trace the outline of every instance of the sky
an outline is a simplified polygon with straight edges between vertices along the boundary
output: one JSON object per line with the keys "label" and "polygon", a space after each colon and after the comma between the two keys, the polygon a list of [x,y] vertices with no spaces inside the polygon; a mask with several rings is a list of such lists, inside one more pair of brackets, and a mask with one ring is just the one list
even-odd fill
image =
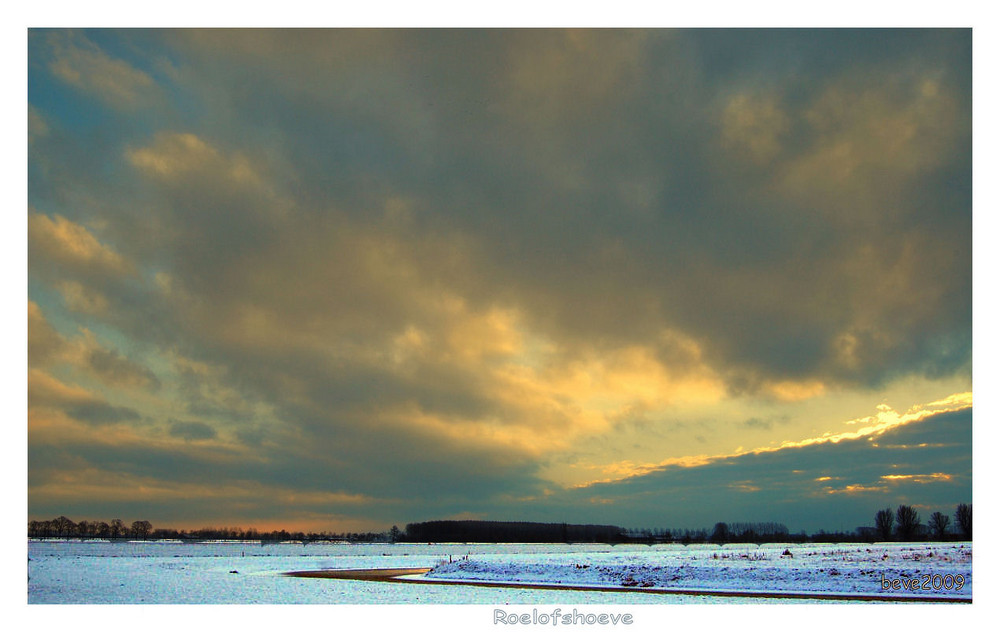
{"label": "sky", "polygon": [[972,37],[970,29],[808,30],[93,30],[33,29],[28,32],[27,178],[27,485],[29,519],[148,520],[156,527],[250,526],[325,531],[380,530],[429,519],[541,520],[658,528],[702,528],[718,522],[771,521],[809,532],[871,526],[877,509],[911,503],[925,518],[972,500]]}

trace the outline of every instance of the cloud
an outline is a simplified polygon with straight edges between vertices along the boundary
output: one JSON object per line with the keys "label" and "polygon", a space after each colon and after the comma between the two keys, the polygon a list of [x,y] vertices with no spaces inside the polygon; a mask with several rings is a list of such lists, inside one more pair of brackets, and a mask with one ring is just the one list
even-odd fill
{"label": "cloud", "polygon": [[193,422],[171,421],[169,433],[173,436],[192,441],[212,439],[218,435],[214,428],[202,422]]}
{"label": "cloud", "polygon": [[63,31],[44,32],[51,56],[48,66],[51,73],[60,80],[118,109],[129,110],[153,103],[159,96],[157,86],[150,75],[122,60],[109,56],[96,44],[79,32]]}
{"label": "cloud", "polygon": [[38,305],[29,299],[28,304],[28,356],[29,366],[48,364],[61,355],[65,344],[63,339],[44,317]]}
{"label": "cloud", "polygon": [[[803,196],[819,200],[819,207],[837,215],[831,221],[871,221],[871,205],[884,201],[886,195],[898,195],[898,189],[950,159],[971,131],[965,118],[956,111],[961,106],[952,93],[941,85],[934,69],[922,75],[897,76],[888,85],[882,73],[858,73],[831,83],[802,114],[809,127],[812,146],[788,165],[781,185],[791,196]],[[899,210],[887,209],[878,214],[884,220]],[[828,203],[831,197],[836,200],[835,206]]]}
{"label": "cloud", "polygon": [[68,408],[66,411],[69,416],[84,422],[95,425],[114,424],[125,421],[136,421],[142,418],[139,413],[132,409],[124,407],[115,407],[102,402],[87,402]]}
{"label": "cloud", "polygon": [[68,309],[79,313],[100,316],[107,316],[109,307],[109,300],[101,290],[75,281],[59,281],[57,287]]}
{"label": "cloud", "polygon": [[40,370],[29,370],[28,381],[28,395],[29,425],[40,432],[54,423],[59,427],[61,418],[67,417],[91,426],[115,425],[124,422],[135,422],[141,420],[141,415],[132,408],[112,405],[99,396],[79,386],[66,384]]}
{"label": "cloud", "polygon": [[[972,405],[972,392],[955,394],[943,400],[913,406],[903,414],[884,404],[878,406],[878,413],[861,418],[844,421],[843,425],[851,428],[838,432],[828,431],[819,436],[795,440],[786,440],[777,445],[746,450],[741,446],[730,454],[704,455],[668,459],[658,464],[652,463],[638,465],[628,462],[606,465],[604,471],[616,475],[612,478],[598,480],[575,485],[578,489],[594,485],[624,480],[628,478],[646,476],[657,471],[679,467],[685,468],[702,466],[747,454],[763,454],[803,448],[807,446],[858,440],[866,438],[872,441],[886,433],[940,414],[957,411],[970,410]],[[770,429],[771,425],[756,418],[745,420],[743,425],[755,429],[761,428]]]}
{"label": "cloud", "polygon": [[880,478],[888,482],[904,482],[927,483],[937,481],[947,481],[953,479],[952,475],[940,472],[928,474],[902,474],[884,475]]}
{"label": "cloud", "polygon": [[[557,511],[570,511],[574,504],[590,498],[616,498],[617,509],[602,517],[608,520],[628,515],[636,526],[653,524],[692,528],[705,527],[718,521],[772,520],[786,523],[792,530],[805,529],[848,530],[870,524],[878,507],[915,502],[916,498],[949,514],[957,503],[971,499],[971,464],[972,416],[970,408],[954,411],[933,413],[907,423],[886,428],[881,436],[898,443],[928,443],[900,460],[898,453],[883,452],[863,437],[811,443],[796,448],[752,452],[651,470],[630,478],[565,491],[545,500]],[[907,471],[933,472],[927,475],[884,475],[894,467]],[[948,446],[940,440],[952,439]]]}
{"label": "cloud", "polygon": [[838,489],[828,487],[823,490],[827,494],[847,494],[851,495],[858,494],[882,494],[887,491],[887,487],[875,485],[867,486],[859,484],[850,484]]}
{"label": "cloud", "polygon": [[722,116],[722,141],[726,147],[744,156],[753,163],[765,164],[771,161],[781,150],[781,137],[789,131],[790,126],[787,116],[773,98],[755,98],[745,94],[738,94],[729,99]]}
{"label": "cloud", "polygon": [[[645,479],[681,467],[752,458],[733,448],[796,450],[881,436],[920,418],[910,405],[971,388],[971,39],[965,31],[434,31],[379,30],[287,31],[174,30],[147,32],[44,32],[30,38],[33,138],[29,148],[29,360],[39,390],[46,377],[106,403],[102,419],[120,418],[114,430],[134,432],[129,447],[79,447],[90,468],[109,457],[123,475],[177,481],[179,467],[235,485],[253,480],[381,499],[373,512],[484,513],[489,506],[596,479]],[[861,418],[887,392],[894,392],[893,411]],[[70,425],[68,400],[45,419]],[[266,501],[240,514],[270,519]],[[893,484],[845,477],[836,486]],[[79,422],[99,418],[94,407],[76,410]],[[138,112],[156,94],[158,117]],[[758,476],[733,480],[769,492]],[[167,92],[142,68],[163,73]],[[98,90],[114,103],[88,101]]]}
{"label": "cloud", "polygon": [[28,114],[28,132],[29,144],[40,138],[43,138],[48,135],[50,130],[44,116],[34,107],[29,105]]}
{"label": "cloud", "polygon": [[559,30],[547,32],[543,38],[530,31],[513,31],[500,51],[506,64],[497,92],[503,96],[502,105],[504,111],[516,124],[554,140],[553,133],[565,131],[569,125],[577,125],[615,108],[624,96],[641,86],[638,80],[642,74],[646,41],[650,34],[646,31]]}
{"label": "cloud", "polygon": [[124,388],[148,388],[155,389],[160,386],[160,382],[154,373],[147,368],[131,361],[114,350],[106,349],[99,346],[92,334],[85,332],[83,344],[86,348],[83,365],[105,383]]}
{"label": "cloud", "polygon": [[773,422],[770,420],[763,420],[759,418],[753,417],[744,421],[743,425],[749,428],[757,428],[770,430],[773,426]]}
{"label": "cloud", "polygon": [[64,273],[72,275],[121,276],[128,274],[133,270],[131,264],[113,249],[100,243],[88,229],[57,214],[53,218],[40,212],[29,211],[28,222],[29,256],[33,263],[33,271],[45,265],[57,266]]}
{"label": "cloud", "polygon": [[96,399],[85,389],[75,386],[68,385],[40,370],[31,369],[28,375],[28,393],[29,409],[36,406],[64,405],[79,406],[95,403]]}
{"label": "cloud", "polygon": [[71,366],[83,376],[96,379],[109,386],[127,389],[158,389],[161,382],[150,369],[127,358],[115,350],[103,346],[92,332],[82,328],[76,338],[66,338],[54,329],[45,317],[37,303],[28,300],[28,356],[29,366],[43,367],[61,365]]}
{"label": "cloud", "polygon": [[[446,227],[476,254],[463,260],[464,270],[434,270],[456,295],[483,302],[482,288],[501,288],[536,333],[584,348],[602,342],[624,347],[648,339],[668,326],[700,342],[710,362],[737,389],[760,389],[765,382],[876,383],[917,365],[902,338],[950,351],[938,370],[953,371],[968,359],[966,343],[946,333],[961,325],[962,314],[940,292],[955,292],[960,305],[968,293],[943,282],[969,269],[959,253],[969,237],[961,228],[937,233],[949,243],[930,243],[918,234],[904,235],[906,260],[896,256],[897,224],[869,225],[873,218],[918,212],[908,193],[893,189],[877,209],[835,196],[796,193],[781,181],[787,171],[842,135],[870,143],[866,130],[897,110],[914,119],[912,144],[946,142],[958,152],[965,148],[953,77],[936,78],[937,93],[923,97],[928,74],[915,73],[907,57],[870,62],[853,58],[789,94],[792,78],[778,74],[765,83],[777,89],[748,92],[678,64],[721,54],[713,37],[664,32],[516,32],[507,39],[490,34],[474,44],[457,32],[432,45],[419,33],[346,34],[329,48],[288,41],[279,33],[256,36],[217,32],[178,34],[196,55],[221,56],[200,78],[218,91],[237,90],[230,78],[248,54],[262,65],[254,84],[263,95],[252,110],[229,100],[233,121],[268,111],[267,129],[285,139],[285,148],[265,147],[303,185],[293,197],[318,203],[295,208],[301,214],[336,212],[363,218],[401,194],[410,201],[413,235]],[[157,164],[205,163],[220,182],[231,180],[220,151],[204,149],[205,138],[173,135],[154,142]],[[778,161],[759,186],[721,185],[732,165],[699,147],[720,141]],[[202,231],[224,246],[237,225],[244,244],[261,245],[262,232],[276,229],[246,213],[228,220],[226,229]],[[366,62],[369,74],[351,73],[351,48],[381,51]],[[307,78],[322,71],[352,87],[345,94],[316,85]],[[885,336],[895,315],[909,309],[913,315],[900,339]],[[443,71],[443,52],[461,47],[470,64]],[[933,131],[922,122],[928,108],[952,122]],[[302,123],[319,108],[330,113],[325,126],[308,129]],[[399,49],[413,51],[409,76],[392,60]],[[748,66],[774,54],[763,47],[731,54],[749,56]],[[910,251],[943,256],[933,264],[908,260]],[[837,98],[855,108],[829,123]],[[900,67],[908,73],[880,93],[880,85]],[[863,172],[894,162],[861,148],[874,161]],[[888,278],[902,291],[878,299]],[[860,236],[845,217],[857,217],[869,233]],[[830,215],[817,214],[815,199],[831,202]],[[478,99],[483,103],[461,117],[456,109]],[[315,173],[317,164],[338,165],[334,171]],[[787,146],[780,158],[774,144],[779,136]],[[817,56],[824,46],[817,42],[805,50]],[[375,101],[377,109],[361,111],[358,104]],[[563,115],[545,116],[548,102]],[[434,264],[421,252],[417,265]],[[578,107],[581,120],[565,112]],[[449,120],[450,131],[433,124]],[[488,61],[511,60],[506,68]],[[174,207],[203,207],[187,201]]]}
{"label": "cloud", "polygon": [[151,146],[136,149],[129,152],[128,159],[134,166],[156,178],[168,181],[175,181],[180,178],[196,176],[206,176],[213,179],[230,182],[236,186],[256,187],[260,185],[260,179],[246,159],[238,155],[230,157],[223,156],[219,151],[194,134],[160,132]]}

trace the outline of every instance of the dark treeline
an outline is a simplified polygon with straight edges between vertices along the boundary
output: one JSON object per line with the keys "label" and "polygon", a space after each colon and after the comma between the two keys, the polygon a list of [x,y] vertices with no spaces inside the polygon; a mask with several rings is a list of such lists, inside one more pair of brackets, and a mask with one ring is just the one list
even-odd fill
{"label": "dark treeline", "polygon": [[461,521],[436,521],[407,524],[405,531],[405,540],[413,542],[521,542],[537,543],[560,542],[584,542],[617,543],[626,541],[625,532],[621,527],[609,525],[582,525],[561,523],[508,522],[469,520]]}
{"label": "dark treeline", "polygon": [[[718,522],[711,531],[703,529],[699,530],[661,530],[660,532],[645,530],[636,535],[651,535],[654,542],[680,542],[684,543],[699,542],[728,543],[726,542],[740,543],[787,542],[794,536],[789,536],[789,531],[784,524],[773,522],[736,522],[730,523]],[[632,534],[631,541],[648,541],[649,537],[642,538]],[[803,538],[807,539],[806,535],[802,534]]]}
{"label": "dark treeline", "polygon": [[578,525],[553,523],[471,521],[433,521],[407,525],[404,533],[398,540],[414,542],[546,542],[639,543],[646,544],[669,543],[687,544],[712,543],[716,544],[782,542],[796,543],[815,542],[855,542],[863,539],[858,531],[845,533],[820,531],[812,536],[805,533],[791,534],[785,525],[773,522],[749,522],[717,523],[713,529],[671,529],[659,528],[647,529],[637,528],[629,529],[608,525]]}
{"label": "dark treeline", "polygon": [[866,531],[868,536],[876,540],[886,541],[961,540],[972,540],[972,504],[961,503],[957,505],[954,514],[955,522],[951,523],[951,516],[936,512],[931,514],[926,524],[922,522],[916,509],[908,505],[899,505],[896,510],[888,508],[877,511],[874,518],[874,527],[863,527],[858,529]]}
{"label": "dark treeline", "polygon": [[821,530],[810,535],[805,532],[790,533],[785,525],[773,522],[718,522],[710,529],[623,528],[611,525],[466,520],[411,523],[402,532],[394,525],[390,531],[359,533],[260,531],[255,528],[209,527],[189,531],[154,527],[146,520],[126,524],[123,520],[75,522],[64,516],[51,520],[28,522],[28,536],[32,538],[135,539],[220,540],[275,542],[289,541],[388,542],[581,543],[674,543],[683,544],[706,543],[756,543],[777,542],[800,543],[812,542],[823,543],[897,541],[959,540],[972,541],[972,504],[958,504],[952,517],[935,511],[924,524],[914,507],[902,504],[895,510],[887,508],[875,512],[874,526],[860,526],[849,532]]}
{"label": "dark treeline", "polygon": [[33,520],[28,522],[28,538],[130,539],[173,539],[189,541],[210,540],[234,540],[267,542],[304,541],[388,542],[398,530],[388,532],[346,533],[322,532],[318,533],[290,532],[285,530],[261,531],[255,528],[227,527],[208,527],[192,530],[181,530],[169,528],[154,528],[149,521],[137,521],[127,524],[121,518],[108,521],[85,521],[75,522],[64,516],[55,519],[42,521]]}

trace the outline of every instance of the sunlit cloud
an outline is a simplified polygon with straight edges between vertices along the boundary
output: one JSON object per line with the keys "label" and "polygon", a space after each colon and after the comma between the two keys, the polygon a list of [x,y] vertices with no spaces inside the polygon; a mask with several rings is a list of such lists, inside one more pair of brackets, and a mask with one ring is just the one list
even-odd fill
{"label": "sunlit cloud", "polygon": [[811,381],[803,383],[799,383],[788,381],[782,381],[769,384],[765,387],[767,391],[779,400],[789,402],[799,401],[816,397],[821,395],[827,390],[823,383],[816,381]]}
{"label": "sunlit cloud", "polygon": [[79,32],[56,31],[47,33],[45,37],[51,53],[49,68],[53,76],[118,109],[132,109],[151,103],[159,96],[156,84],[149,74],[107,54],[97,45]]}
{"label": "sunlit cloud", "polygon": [[[915,431],[934,416],[971,409],[971,34],[965,31],[464,30],[50,30],[29,34],[29,510],[70,502],[38,481],[103,472],[100,486],[77,486],[80,502],[191,517],[197,510],[272,525],[284,514],[307,525],[323,522],[322,493],[366,498],[329,519],[355,525],[462,515],[503,519],[556,509],[614,522],[632,501],[620,490],[675,476],[714,476],[705,503],[773,499],[794,483],[835,503],[897,492],[914,482],[928,495],[964,485],[962,462],[927,466],[926,454],[960,449],[962,442]],[[804,469],[796,455],[863,445],[901,466],[858,475],[859,463]],[[773,459],[788,481],[766,471],[722,477],[724,467]],[[887,472],[900,477],[947,471],[954,479],[878,478]],[[697,494],[676,504],[698,517]],[[187,490],[203,500],[182,506]]]}
{"label": "sunlit cloud", "polygon": [[827,433],[820,437],[783,443],[781,448],[798,447],[818,443],[830,442],[835,443],[848,439],[857,439],[863,437],[876,437],[892,429],[939,413],[966,409],[972,407],[972,392],[953,394],[948,399],[920,406],[916,405],[903,415],[884,404],[878,406],[879,412],[875,415],[843,422],[847,425],[862,425],[857,430],[835,433]]}
{"label": "sunlit cloud", "polygon": [[121,276],[133,272],[133,266],[120,254],[108,246],[101,244],[88,229],[59,215],[51,216],[31,210],[28,217],[28,231],[29,257],[38,261],[52,262],[68,274],[88,273],[104,276]]}
{"label": "sunlit cloud", "polygon": [[128,151],[127,157],[133,166],[154,177],[170,182],[194,175],[201,177],[210,176],[230,181],[233,185],[258,189],[263,186],[262,180],[248,160],[239,154],[227,156],[192,133],[160,133],[156,136],[152,145]]}
{"label": "sunlit cloud", "polygon": [[[834,444],[844,441],[878,437],[887,432],[941,413],[969,409],[972,405],[972,393],[960,393],[922,406],[916,405],[902,415],[887,405],[878,405],[878,414],[842,422],[846,425],[864,425],[856,430],[825,433],[821,436],[794,441],[783,441],[780,446],[772,446],[749,449],[739,446],[732,453],[668,459],[659,463],[637,465],[628,461],[604,466],[603,470],[613,476],[575,485],[582,488],[598,484],[614,482],[645,475],[671,467],[698,467],[748,454],[764,454],[822,444]],[[829,476],[816,480],[830,480]]]}
{"label": "sunlit cloud", "polygon": [[828,487],[823,490],[827,494],[846,494],[850,495],[859,494],[871,494],[885,492],[887,488],[883,486],[856,484],[850,484],[838,489]]}
{"label": "sunlit cloud", "polygon": [[880,479],[890,482],[902,482],[925,483],[940,481],[947,481],[952,480],[953,476],[945,473],[934,473],[930,474],[893,475],[883,475]]}
{"label": "sunlit cloud", "polygon": [[263,495],[271,496],[282,506],[291,508],[302,507],[330,507],[363,505],[374,500],[363,495],[334,492],[312,492],[248,482],[239,484],[229,483],[217,484],[168,482],[151,477],[140,477],[118,474],[96,469],[88,469],[73,475],[59,475],[40,484],[32,486],[32,492],[49,503],[92,497],[102,498],[104,502],[131,501],[141,498],[163,502],[222,502],[229,504],[245,503]]}

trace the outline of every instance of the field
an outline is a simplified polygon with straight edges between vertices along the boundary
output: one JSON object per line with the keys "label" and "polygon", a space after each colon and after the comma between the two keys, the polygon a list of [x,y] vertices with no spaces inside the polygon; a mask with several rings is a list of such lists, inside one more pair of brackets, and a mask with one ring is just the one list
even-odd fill
{"label": "field", "polygon": [[937,597],[972,598],[972,552],[969,543],[939,544],[920,543],[880,545],[787,545],[783,544],[708,546],[703,545],[655,547],[637,551],[613,551],[581,556],[553,555],[529,555],[508,559],[468,558],[435,568],[426,577],[435,579],[489,581],[509,581],[593,587],[619,587],[653,591],[772,594],[779,595],[866,597],[907,599]]}
{"label": "field", "polygon": [[[925,598],[969,600],[972,596],[972,549],[970,543],[921,543],[809,545],[627,545],[335,544],[186,543],[171,542],[30,541],[28,545],[28,603],[305,604],[539,604],[790,603],[789,595],[809,600],[832,597],[858,600],[867,598],[920,600]],[[383,569],[432,567],[430,573],[395,582],[292,577],[287,572],[332,569]],[[567,587],[579,587],[587,590],[558,590]]]}

